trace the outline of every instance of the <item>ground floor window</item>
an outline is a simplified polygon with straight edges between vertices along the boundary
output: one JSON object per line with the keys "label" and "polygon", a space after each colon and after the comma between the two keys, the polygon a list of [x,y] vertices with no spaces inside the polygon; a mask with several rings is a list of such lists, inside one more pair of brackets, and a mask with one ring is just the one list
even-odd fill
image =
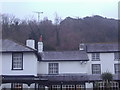
{"label": "ground floor window", "polygon": [[85,89],[85,85],[76,85],[76,90],[84,90]]}
{"label": "ground floor window", "polygon": [[62,89],[65,90],[75,90],[75,85],[62,85]]}
{"label": "ground floor window", "polygon": [[107,82],[97,82],[94,84],[94,88],[98,89],[99,90],[107,90],[105,89],[114,90],[119,90],[119,83],[114,81],[110,81],[112,82],[107,83],[109,82],[105,83]]}
{"label": "ground floor window", "polygon": [[45,90],[45,86],[44,85],[36,84],[36,90]]}
{"label": "ground floor window", "polygon": [[[52,85],[52,90],[61,90],[62,87],[62,90],[85,90],[85,85],[83,84],[79,85],[81,84],[77,85]],[[50,87],[49,86],[49,88],[50,88]]]}
{"label": "ground floor window", "polygon": [[61,86],[62,85],[52,85],[52,90],[60,90]]}
{"label": "ground floor window", "polygon": [[15,90],[22,90],[23,86],[23,84],[19,83],[13,83],[11,84],[12,86],[11,85],[12,88],[10,89]]}

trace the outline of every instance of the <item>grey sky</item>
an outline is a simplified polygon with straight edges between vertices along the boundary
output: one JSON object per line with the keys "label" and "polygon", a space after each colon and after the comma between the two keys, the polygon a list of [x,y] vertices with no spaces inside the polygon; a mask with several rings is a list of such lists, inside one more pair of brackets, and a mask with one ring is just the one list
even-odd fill
{"label": "grey sky", "polygon": [[37,14],[32,11],[40,11],[45,12],[39,16],[42,16],[40,17],[41,21],[44,17],[48,17],[48,19],[54,20],[55,14],[56,11],[59,17],[60,16],[63,20],[66,17],[70,16],[71,17],[75,18],[79,17],[80,18],[88,16],[96,15],[100,15],[104,17],[112,18],[116,18],[117,20],[118,16],[118,1],[112,0],[104,2],[102,0],[100,1],[91,1],[83,0],[77,1],[79,0],[75,1],[77,0],[69,1],[64,1],[60,0],[62,1],[50,1],[52,2],[48,1],[26,2],[1,2],[2,7],[1,9],[2,13],[5,13],[14,15],[19,18],[21,19],[28,18],[26,19],[30,19],[32,18],[37,19]]}

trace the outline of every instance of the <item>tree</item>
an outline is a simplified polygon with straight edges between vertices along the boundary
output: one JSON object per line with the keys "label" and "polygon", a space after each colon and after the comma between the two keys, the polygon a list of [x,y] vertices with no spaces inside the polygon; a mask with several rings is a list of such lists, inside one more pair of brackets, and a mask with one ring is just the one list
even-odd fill
{"label": "tree", "polygon": [[61,25],[59,25],[61,21],[61,18],[57,16],[59,15],[56,13],[55,14],[55,20],[54,20],[56,32],[56,46],[59,46],[60,45],[60,41],[59,32],[60,28],[58,27]]}
{"label": "tree", "polygon": [[102,73],[101,77],[103,81],[108,81],[108,82],[112,81],[113,77],[113,75],[109,72],[106,72]]}
{"label": "tree", "polygon": [[102,73],[101,77],[103,81],[104,82],[106,83],[104,85],[105,89],[109,90],[110,88],[110,81],[114,80],[113,79],[113,75],[109,72],[106,72]]}

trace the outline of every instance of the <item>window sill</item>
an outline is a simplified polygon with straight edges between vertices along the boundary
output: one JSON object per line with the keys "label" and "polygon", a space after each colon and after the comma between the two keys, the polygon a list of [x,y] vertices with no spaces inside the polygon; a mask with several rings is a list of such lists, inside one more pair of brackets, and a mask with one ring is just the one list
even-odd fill
{"label": "window sill", "polygon": [[60,75],[58,73],[56,74],[47,74],[50,75]]}
{"label": "window sill", "polygon": [[101,73],[99,74],[91,74],[94,75],[101,75]]}
{"label": "window sill", "polygon": [[90,60],[93,61],[100,61],[100,59],[96,59],[98,60]]}
{"label": "window sill", "polygon": [[114,59],[114,61],[120,61],[120,59]]}
{"label": "window sill", "polygon": [[13,70],[24,70],[22,69],[10,69]]}

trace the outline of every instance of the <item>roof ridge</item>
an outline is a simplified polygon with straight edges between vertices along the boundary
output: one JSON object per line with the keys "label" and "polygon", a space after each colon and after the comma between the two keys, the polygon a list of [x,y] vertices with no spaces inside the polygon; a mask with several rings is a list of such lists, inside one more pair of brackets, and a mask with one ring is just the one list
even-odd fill
{"label": "roof ridge", "polygon": [[97,43],[84,43],[87,44],[118,44],[120,42],[99,42]]}

